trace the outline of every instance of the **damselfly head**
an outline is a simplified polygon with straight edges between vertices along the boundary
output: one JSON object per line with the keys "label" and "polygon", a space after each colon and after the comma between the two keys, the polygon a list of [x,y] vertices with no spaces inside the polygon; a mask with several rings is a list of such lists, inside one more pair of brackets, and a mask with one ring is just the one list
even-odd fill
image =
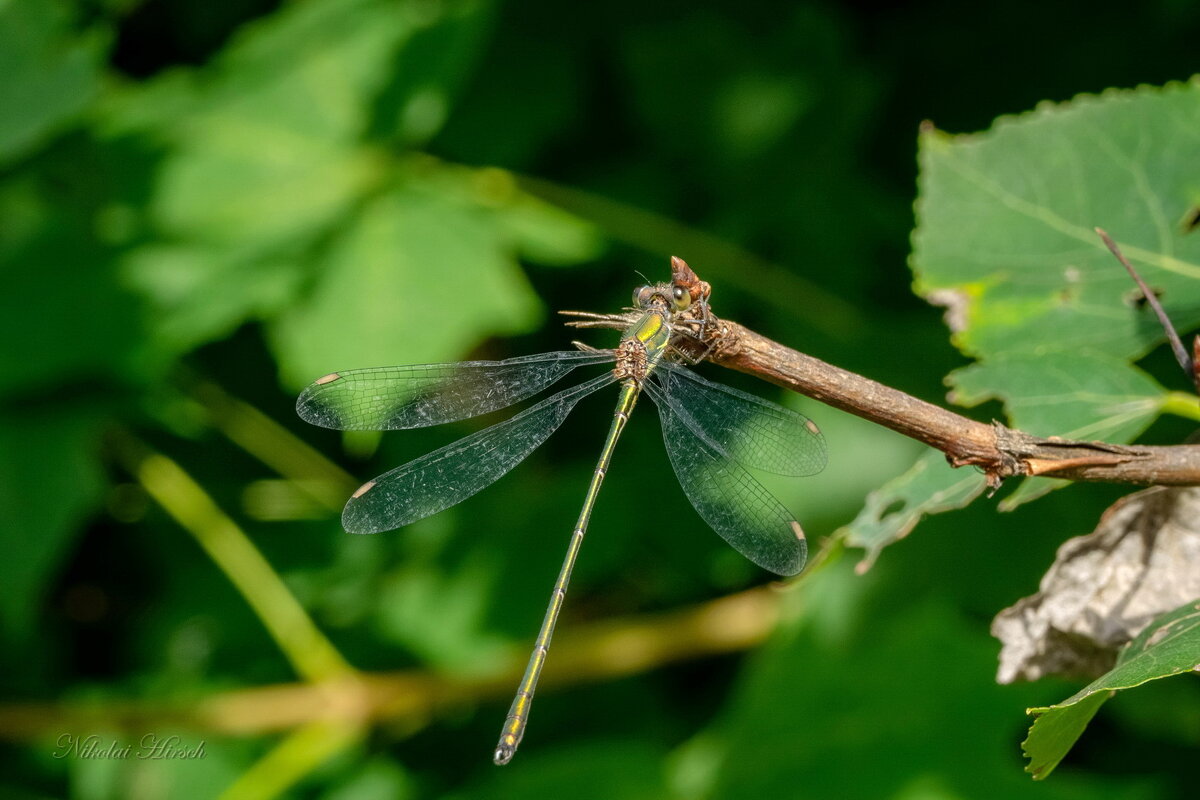
{"label": "damselfly head", "polygon": [[633,301],[635,306],[642,309],[647,309],[656,304],[664,307],[668,307],[674,310],[681,310],[687,306],[680,306],[675,298],[672,285],[664,283],[641,286],[633,292]]}

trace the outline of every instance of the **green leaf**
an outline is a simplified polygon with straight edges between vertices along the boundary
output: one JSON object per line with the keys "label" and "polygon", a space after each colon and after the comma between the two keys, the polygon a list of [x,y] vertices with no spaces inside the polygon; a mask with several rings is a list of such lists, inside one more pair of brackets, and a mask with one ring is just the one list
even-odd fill
{"label": "green leaf", "polygon": [[[826,615],[800,613],[790,625],[786,620],[768,642],[748,659],[728,704],[707,736],[715,740],[709,759],[716,773],[714,786],[697,795],[712,798],[766,798],[798,796],[817,798],[959,798],[1007,800],[1023,796],[1027,780],[1011,767],[1011,737],[1005,720],[1011,716],[1012,696],[979,679],[994,660],[994,649],[953,604],[912,586],[871,602],[884,579],[904,583],[899,577],[862,580],[841,567],[824,570],[801,589],[798,606],[834,601],[856,623],[834,632]],[[1041,787],[1045,798],[1098,797],[1099,782],[1085,778]],[[925,602],[904,606],[916,592]]]}
{"label": "green leaf", "polygon": [[842,530],[848,545],[866,549],[866,555],[858,567],[860,572],[870,568],[884,547],[906,536],[925,515],[939,513],[966,506],[986,488],[984,476],[976,470],[951,467],[940,452],[931,451],[926,453],[904,473],[869,494],[863,508],[855,519]]}
{"label": "green leaf", "polygon": [[1028,709],[1026,713],[1037,713],[1041,714],[1032,727],[1027,738],[1022,744],[1023,751],[1030,761],[1025,770],[1031,773],[1035,780],[1042,780],[1050,774],[1082,734],[1087,725],[1104,703],[1116,693],[1111,691],[1098,691],[1085,696],[1071,706],[1070,713],[1045,713],[1055,707],[1040,709]]}
{"label": "green leaf", "polygon": [[151,211],[156,225],[166,233],[212,243],[267,246],[313,237],[387,170],[382,154],[359,146],[371,123],[373,99],[388,80],[395,54],[417,27],[411,8],[378,0],[332,0],[328,2],[294,4],[246,29],[213,65],[192,74],[169,74],[140,91],[117,98],[109,105],[105,128],[109,135],[138,133],[166,143],[170,150],[160,170],[158,190]]}
{"label": "green leaf", "polygon": [[495,594],[494,574],[479,560],[449,575],[433,565],[414,559],[381,580],[378,590],[379,599],[375,627],[381,640],[399,643],[439,671],[459,674],[488,673],[513,655],[500,638],[486,629],[486,617]]}
{"label": "green leaf", "polygon": [[25,410],[19,415],[0,415],[0,501],[7,530],[20,534],[5,536],[5,557],[0,560],[0,620],[6,633],[20,638],[33,632],[35,615],[49,580],[72,542],[80,523],[98,502],[103,485],[96,452],[100,421],[97,415],[56,409],[51,414]]}
{"label": "green leaf", "polygon": [[1004,354],[956,371],[949,377],[954,389],[950,399],[969,408],[990,399],[1002,399],[1013,425],[1036,435],[1057,435],[1065,438],[1124,442],[1132,440],[1148,426],[1162,407],[1167,393],[1159,384],[1139,369],[1118,358],[1101,354],[1078,352],[1027,353]]}
{"label": "green leaf", "polygon": [[376,757],[361,763],[355,763],[345,780],[332,786],[328,792],[322,796],[322,800],[408,800],[419,797],[414,778],[393,760],[382,757]]}
{"label": "green leaf", "polygon": [[1086,96],[997,122],[987,133],[959,137],[928,130],[920,138],[920,193],[912,263],[920,294],[959,305],[954,341],[966,353],[987,358],[1019,351],[1039,353],[1089,351],[1126,359],[1140,357],[1164,338],[1150,310],[1130,302],[1135,286],[1092,229],[1103,226],[1118,242],[1150,286],[1155,287],[1177,327],[1186,331],[1200,322],[1200,238],[1186,235],[1177,222],[1200,197],[1200,178],[1180,165],[1200,163],[1200,138],[1190,134],[1200,127],[1200,81]]}
{"label": "green leaf", "polygon": [[375,200],[331,247],[331,252],[321,266],[321,277],[309,302],[288,311],[270,328],[285,380],[297,387],[335,369],[453,360],[487,335],[511,334],[530,329],[540,317],[540,307],[487,212],[415,180]]}
{"label": "green leaf", "polygon": [[601,254],[604,242],[597,226],[527,193],[515,191],[513,197],[496,215],[497,223],[506,236],[513,242],[522,258],[547,266],[564,266],[594,259]]}
{"label": "green leaf", "polygon": [[[1200,198],[1200,180],[1179,164],[1200,163],[1200,138],[1184,133],[1200,128],[1200,82],[1086,96],[999,121],[987,133],[954,136],[927,129],[920,138],[920,189],[912,262],[917,292],[933,303],[945,305],[954,344],[980,362],[952,374],[953,400],[970,406],[995,397],[1004,401],[1014,426],[1041,435],[1129,442],[1153,422],[1164,406],[1165,389],[1130,364],[1165,338],[1152,312],[1132,301],[1136,286],[1093,231],[1096,226],[1108,229],[1162,300],[1177,327],[1184,331],[1200,322],[1200,238],[1187,235],[1177,223]],[[979,493],[964,492],[959,503],[943,503],[939,496],[952,481],[908,486],[903,500],[915,511],[956,508]],[[915,521],[904,517],[881,529],[864,509],[868,525],[850,539],[881,547],[907,531]],[[1008,510],[1064,483],[1048,479],[1026,480],[1003,504]]]}
{"label": "green leaf", "polygon": [[1122,651],[1116,667],[1065,701],[1048,707],[1030,708],[1027,713],[1038,715],[1022,748],[1030,761],[1026,768],[1039,781],[1051,773],[1074,744],[1100,706],[1117,691],[1138,686],[1149,681],[1200,668],[1200,601],[1192,601],[1157,618]]}
{"label": "green leaf", "polygon": [[[1073,439],[1130,442],[1149,426],[1162,408],[1168,393],[1140,369],[1117,357],[1079,352],[1006,353],[951,373],[947,381],[954,387],[950,399],[969,408],[993,398],[1003,400],[1011,424],[1029,433]],[[1009,511],[1054,489],[1066,486],[1069,482],[1048,478],[1027,478],[999,507]]]}
{"label": "green leaf", "polygon": [[[429,5],[399,4],[383,0],[329,0],[291,5],[245,28],[212,63],[200,69],[168,73],[139,88],[114,92],[105,105],[100,130],[110,142],[136,137],[163,150],[148,216],[155,238],[123,255],[122,273],[128,284],[150,300],[154,347],[169,357],[230,332],[248,319],[272,317],[296,301],[312,251],[343,230],[368,225],[357,216],[372,196],[403,177],[396,174],[405,163],[370,139],[403,123],[406,141],[427,138],[441,125],[419,120],[435,93],[445,105],[481,46],[491,4],[472,1]],[[478,254],[470,242],[487,233],[468,230],[462,253]],[[424,224],[446,230],[446,220],[435,220],[425,209]],[[554,235],[555,225],[533,225]],[[505,291],[495,299],[504,307]]]}
{"label": "green leaf", "polygon": [[104,38],[93,33],[81,35],[72,32],[64,4],[53,0],[7,0],[0,3],[0,81],[0,165],[19,158],[82,112],[94,97],[98,88],[100,65],[105,49]]}
{"label": "green leaf", "polygon": [[218,246],[153,243],[130,251],[123,259],[120,270],[125,284],[148,300],[152,309],[148,322],[155,332],[150,343],[160,357],[174,357],[207,342],[229,335],[248,318],[270,318],[296,299],[302,278],[294,263],[281,258],[271,259]]}
{"label": "green leaf", "polygon": [[[130,733],[97,730],[95,744],[100,750],[128,748],[128,758],[64,757],[62,746],[46,747],[46,757],[68,762],[69,797],[88,798],[128,797],[138,793],[140,787],[151,783],[166,797],[215,797],[221,795],[238,776],[246,758],[242,743],[228,738],[205,736],[194,731],[157,728],[153,731]],[[201,756],[190,758],[155,756],[156,742],[164,755],[168,746],[176,746],[182,751],[198,752]],[[88,734],[71,730],[76,741],[84,741]]]}
{"label": "green leaf", "polygon": [[91,238],[80,222],[51,209],[43,209],[44,218],[30,221],[30,230],[16,242],[6,242],[0,233],[0,277],[4,282],[4,292],[0,296],[0,340],[9,344],[0,348],[0,395],[26,393],[42,386],[67,382],[133,379],[135,357],[142,341],[139,309],[135,297],[117,286],[110,255]]}

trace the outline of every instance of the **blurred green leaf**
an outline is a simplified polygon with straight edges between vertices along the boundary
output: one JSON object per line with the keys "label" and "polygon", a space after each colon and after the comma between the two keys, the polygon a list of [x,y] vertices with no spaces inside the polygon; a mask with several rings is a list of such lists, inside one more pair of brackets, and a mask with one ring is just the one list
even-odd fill
{"label": "blurred green leaf", "polygon": [[[132,736],[107,732],[94,734],[97,750],[104,751],[112,744],[116,749],[128,747],[128,757],[119,758],[60,756],[56,759],[67,762],[70,775],[71,797],[81,800],[105,800],[135,796],[154,786],[154,797],[215,797],[237,776],[242,764],[242,748],[238,743],[216,740],[188,731],[161,730]],[[202,754],[193,758],[153,757],[156,745],[164,748],[170,746]],[[81,741],[91,733],[78,736]]]}
{"label": "blurred green leaf", "polygon": [[[4,292],[0,296],[0,340],[9,343],[0,349],[0,396],[30,391],[67,382],[110,381],[134,378],[137,371],[136,361],[143,344],[139,309],[135,297],[116,286],[109,252],[92,239],[81,222],[44,207],[43,214],[20,241],[4,242],[0,232],[0,277],[4,282]],[[49,203],[51,198],[39,198],[38,203]]]}
{"label": "blurred green leaf", "polygon": [[150,299],[153,345],[169,357],[231,332],[249,318],[270,316],[297,297],[309,249],[389,172],[388,157],[362,142],[371,122],[371,103],[389,78],[396,51],[421,23],[412,6],[369,0],[330,0],[294,4],[249,26],[211,64],[197,70],[169,72],[143,86],[112,93],[104,104],[100,130],[108,143],[135,137],[163,150],[148,215],[151,231],[160,235],[125,253],[121,272],[128,285]]}
{"label": "blurred green leaf", "polygon": [[510,334],[529,329],[539,319],[539,304],[486,213],[415,180],[379,197],[362,212],[353,226],[334,242],[310,301],[287,310],[270,329],[286,383],[297,387],[335,369],[453,360],[486,335]]}
{"label": "blurred green leaf", "polygon": [[48,583],[74,539],[80,524],[102,497],[103,481],[97,458],[100,419],[93,413],[46,413],[27,410],[19,415],[0,411],[0,506],[4,511],[4,528],[18,534],[5,536],[5,557],[0,560],[0,617],[6,632],[20,638],[33,632],[36,613]]}
{"label": "blurred green leaf", "polygon": [[414,559],[386,577],[378,587],[376,627],[381,639],[399,643],[439,671],[466,674],[492,672],[496,663],[505,663],[513,654],[504,641],[486,627],[490,605],[498,594],[495,584],[495,571],[482,563],[482,559],[475,558],[449,575],[428,564]]}
{"label": "blurred green leaf", "polygon": [[452,795],[483,800],[493,798],[570,797],[574,800],[646,800],[667,796],[661,761],[664,754],[652,742],[612,741],[592,741],[579,746],[551,748],[530,752],[522,751],[510,766],[489,776],[490,780],[477,784],[468,795]]}
{"label": "blurred green leaf", "polygon": [[100,64],[106,46],[105,37],[95,32],[80,34],[71,29],[67,5],[57,0],[6,0],[0,3],[0,99],[0,165],[19,158],[82,112],[91,101],[99,88]]}
{"label": "blurred green leaf", "polygon": [[118,96],[106,106],[105,131],[110,136],[138,133],[168,146],[152,211],[154,220],[164,233],[203,241],[260,248],[312,239],[387,170],[382,155],[359,146],[371,123],[371,103],[388,80],[394,55],[419,25],[411,5],[370,0],[330,0],[326,2],[291,4],[280,12],[247,27],[213,64],[193,73],[169,73],[146,88]]}
{"label": "blurred green leaf", "polygon": [[592,259],[600,254],[604,243],[598,226],[539,198],[522,187],[517,176],[509,171],[493,167],[473,169],[426,158],[415,158],[408,165],[415,168],[427,187],[463,205],[476,207],[485,212],[503,240],[524,258],[544,265],[562,266]]}
{"label": "blurred green leaf", "polygon": [[1114,668],[1062,703],[1027,710],[1037,717],[1022,748],[1030,762],[1025,769],[1037,780],[1046,779],[1072,747],[1101,705],[1117,691],[1138,686],[1149,681],[1197,669],[1200,665],[1200,602],[1192,601],[1157,618],[1123,649]]}
{"label": "blurred green leaf", "polygon": [[324,800],[405,800],[417,796],[417,789],[412,779],[402,768],[389,758],[377,757],[364,764],[356,764],[350,777],[343,782],[334,786],[320,797]]}
{"label": "blurred green leaf", "polygon": [[[813,618],[783,624],[766,646],[751,657],[720,720],[705,736],[720,737],[724,752],[712,755],[720,764],[714,788],[704,796],[715,798],[772,797],[800,796],[839,799],[921,796],[1007,800],[1020,796],[1027,783],[1012,767],[1010,729],[1005,721],[1011,712],[1011,699],[988,685],[995,651],[991,643],[943,600],[930,599],[892,614],[864,615],[861,609],[849,640],[822,635],[819,609],[803,603]],[[816,590],[823,596],[839,592],[828,584],[845,584],[859,610],[868,599],[871,584],[836,566],[813,576],[800,594]],[[1095,797],[1084,780],[1040,787],[1061,798]],[[921,794],[915,788],[932,780],[936,791]],[[875,607],[894,609],[895,595]],[[910,596],[914,587],[899,589]]]}
{"label": "blurred green leaf", "polygon": [[124,283],[149,301],[155,333],[152,345],[164,356],[174,356],[230,334],[248,318],[269,319],[293,301],[299,294],[302,278],[294,262],[282,258],[262,258],[233,249],[207,245],[163,244],[156,242],[132,250],[122,259],[121,272]]}
{"label": "blurred green leaf", "polygon": [[[288,350],[283,370],[295,385],[308,381],[314,364],[330,369],[314,341],[354,359],[403,360],[398,342],[422,341],[424,350],[449,359],[484,336],[527,328],[536,308],[512,260],[517,252],[547,263],[569,263],[596,253],[599,240],[592,228],[516,190],[513,180],[498,170],[474,172],[417,159],[430,184],[413,190],[412,161],[393,157],[371,135],[415,143],[435,133],[481,44],[490,20],[489,3],[398,4],[376,0],[331,0],[294,5],[246,28],[212,65],[195,71],[168,73],[143,89],[121,94],[107,104],[102,128],[110,139],[137,134],[166,147],[150,219],[164,237],[130,250],[122,263],[125,280],[153,302],[156,346],[174,354],[229,333],[248,318],[270,319],[298,299],[304,265],[317,268],[317,291],[306,309],[288,312],[274,340]],[[467,292],[429,274],[445,268],[458,269]],[[359,330],[345,325],[340,311],[352,308]],[[439,287],[424,303],[409,303],[422,289]],[[302,369],[294,366],[299,350],[311,354]],[[460,328],[455,321],[469,317],[475,324]]]}
{"label": "blurred green leaf", "polygon": [[940,513],[965,506],[986,489],[985,477],[976,470],[950,467],[942,453],[931,451],[922,456],[905,472],[869,494],[859,515],[844,529],[848,545],[865,549],[866,554],[858,569],[865,570],[872,565],[884,547],[906,536],[925,515]]}
{"label": "blurred green leaf", "polygon": [[591,260],[599,256],[603,246],[603,240],[597,226],[529,194],[514,191],[512,198],[496,215],[497,224],[507,237],[513,242],[522,258],[540,264],[552,266],[564,266]]}

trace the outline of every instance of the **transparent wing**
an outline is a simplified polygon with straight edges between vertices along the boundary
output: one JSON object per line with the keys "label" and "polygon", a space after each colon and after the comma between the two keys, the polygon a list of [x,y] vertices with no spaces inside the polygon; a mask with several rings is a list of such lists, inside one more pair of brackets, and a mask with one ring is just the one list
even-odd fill
{"label": "transparent wing", "polygon": [[707,441],[694,433],[659,387],[648,381],[644,387],[658,408],[667,451],[681,487],[700,516],[736,550],[758,565],[777,574],[788,576],[796,574],[802,569],[807,555],[807,546],[802,530],[789,511],[764,487],[742,467]]}
{"label": "transparent wing", "polygon": [[344,528],[351,533],[374,533],[404,526],[461,502],[502,477],[545,441],[561,424],[580,399],[617,380],[609,373],[549,397],[508,420],[484,429],[390,471],[359,488],[347,503],[342,518]]}
{"label": "transparent wing", "polygon": [[684,367],[663,362],[651,376],[661,387],[671,408],[696,435],[725,455],[748,466],[781,475],[805,476],[819,473],[827,463],[827,445],[818,427],[807,417],[755,396],[705,379]]}
{"label": "transparent wing", "polygon": [[325,375],[302,391],[296,406],[299,416],[311,424],[339,430],[388,430],[426,427],[468,418],[506,407],[529,397],[556,382],[576,367],[614,360],[612,353],[561,351],[497,361],[480,361],[358,369]]}

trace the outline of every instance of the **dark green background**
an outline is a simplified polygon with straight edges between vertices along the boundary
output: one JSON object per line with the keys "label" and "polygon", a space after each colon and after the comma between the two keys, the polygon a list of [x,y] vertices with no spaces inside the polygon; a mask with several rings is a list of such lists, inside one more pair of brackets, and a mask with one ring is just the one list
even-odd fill
{"label": "dark green background", "polygon": [[[334,369],[470,357],[500,358],[568,347],[554,309],[618,310],[642,278],[664,278],[669,254],[684,256],[714,287],[714,309],[793,347],[938,403],[944,374],[966,362],[951,349],[938,312],[911,296],[906,261],[915,190],[917,125],[925,119],[952,133],[986,129],[996,117],[1087,92],[1184,78],[1195,72],[1200,10],[1182,1],[1118,7],[904,2],[883,13],[864,3],[398,3],[310,0],[304,3],[99,0],[69,4],[20,0],[0,6],[0,455],[5,628],[0,670],[5,702],[187,697],[296,679],[259,621],[193,539],[143,495],[103,442],[106,430],[130,431],[185,468],[245,529],[342,653],[362,670],[417,668],[470,674],[533,636],[609,415],[609,398],[587,401],[552,441],[502,482],[460,506],[402,532],[351,538],[328,511],[311,520],[262,521],[244,492],[252,482],[279,477],[206,424],[188,388],[203,378],[253,405],[364,480],[475,428],[477,422],[348,442],[296,420],[293,396],[305,382]],[[507,700],[485,700],[434,718],[383,725],[289,790],[299,797],[1184,797],[1192,780],[1200,696],[1189,681],[1165,681],[1110,702],[1057,774],[1036,786],[1020,771],[1026,707],[1059,701],[1073,684],[997,687],[989,618],[1035,587],[1062,539],[1088,531],[1120,487],[1078,486],[1005,516],[989,501],[925,522],[860,578],[849,553],[785,601],[785,623],[761,649],[543,693],[515,763],[499,771],[488,760]],[[769,580],[707,531],[674,484],[653,415],[641,409],[616,453],[559,629],[686,606]],[[209,746],[205,761],[146,768],[52,758],[52,740],[5,744],[0,786],[8,797],[213,797],[271,749],[278,737],[233,739],[190,732]],[[811,481],[773,483],[817,542],[854,517],[865,493],[902,470],[917,446],[817,404],[788,398],[827,431],[831,468]],[[707,375],[779,400],[776,388],[706,368]],[[1146,439],[1179,442],[1187,426],[1160,421]],[[1168,386],[1180,384],[1161,352],[1145,363]],[[383,49],[387,24],[414,26],[410,39]],[[550,205],[526,210],[512,174]],[[308,60],[328,42],[345,42],[325,64]],[[616,335],[593,331],[582,338],[607,347]]]}

